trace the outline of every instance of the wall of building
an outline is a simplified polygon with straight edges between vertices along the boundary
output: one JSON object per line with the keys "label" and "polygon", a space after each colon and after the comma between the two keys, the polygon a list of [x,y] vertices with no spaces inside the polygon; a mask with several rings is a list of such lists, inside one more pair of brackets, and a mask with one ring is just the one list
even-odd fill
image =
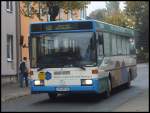
{"label": "wall of building", "polygon": [[[16,30],[16,3],[14,2],[12,2],[13,10],[12,12],[7,11],[6,6],[6,1],[2,1],[1,4],[1,74],[2,76],[11,75],[16,75],[17,73],[17,54],[16,47],[17,49],[16,38],[17,38],[16,35],[17,31]],[[13,59],[12,61],[8,61],[7,56],[7,34],[12,34],[13,36]]]}
{"label": "wall of building", "polygon": [[[38,19],[35,15],[34,18],[30,18],[25,16],[21,13],[20,15],[21,23],[21,36],[25,37],[24,38],[23,45],[26,45],[26,47],[22,47],[21,51],[22,55],[21,55],[23,59],[23,57],[27,57],[27,58],[29,62],[29,58],[28,43],[29,29],[29,25],[33,22],[46,22],[47,20],[47,16],[43,17],[42,16],[43,20]],[[21,1],[20,4],[20,8],[22,9],[24,5]],[[38,6],[34,6],[37,7],[38,9]]]}
{"label": "wall of building", "polygon": [[69,14],[64,13],[64,9],[60,9],[59,15],[55,18],[58,20],[72,20],[70,19],[75,20],[79,20],[80,18],[80,10],[74,10],[71,12],[73,13],[69,12],[70,13],[72,14]]}

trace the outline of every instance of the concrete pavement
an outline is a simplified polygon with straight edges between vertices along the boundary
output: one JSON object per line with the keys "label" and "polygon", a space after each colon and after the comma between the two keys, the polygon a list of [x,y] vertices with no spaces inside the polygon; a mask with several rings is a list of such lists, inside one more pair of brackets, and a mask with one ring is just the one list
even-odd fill
{"label": "concrete pavement", "polygon": [[122,111],[127,112],[131,111],[132,112],[148,112],[149,110],[149,91],[147,90],[141,93],[137,96],[131,99],[117,107],[118,108],[114,110],[114,112],[118,112]]}
{"label": "concrete pavement", "polygon": [[[138,71],[137,69],[138,77],[136,79],[137,83],[138,82],[142,84],[136,84],[134,81],[133,85],[138,86],[140,88],[144,89],[143,92],[140,93],[140,94],[133,98],[128,100],[124,103],[117,107],[114,111],[131,111],[132,113],[132,111],[136,112],[134,111],[140,112],[145,111],[149,111],[149,85],[148,87],[149,81],[149,64],[147,63],[143,63],[138,65],[137,66]],[[143,77],[147,78],[145,81]]]}
{"label": "concrete pavement", "polygon": [[3,84],[1,86],[1,102],[4,102],[11,99],[17,98],[23,96],[29,95],[30,93],[30,92],[29,88],[20,88],[18,83],[13,83],[15,82],[11,83]]}

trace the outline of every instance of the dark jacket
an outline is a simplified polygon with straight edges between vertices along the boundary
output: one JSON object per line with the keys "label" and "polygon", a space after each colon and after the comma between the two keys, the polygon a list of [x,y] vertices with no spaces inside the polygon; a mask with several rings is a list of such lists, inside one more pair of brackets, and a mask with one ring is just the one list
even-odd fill
{"label": "dark jacket", "polygon": [[25,62],[22,62],[20,65],[20,69],[21,73],[27,73],[27,68]]}

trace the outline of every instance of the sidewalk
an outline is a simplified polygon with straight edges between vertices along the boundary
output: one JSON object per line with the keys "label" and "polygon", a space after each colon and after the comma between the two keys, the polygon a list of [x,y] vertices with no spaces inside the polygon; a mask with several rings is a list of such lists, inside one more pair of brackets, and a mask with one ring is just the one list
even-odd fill
{"label": "sidewalk", "polygon": [[18,83],[9,83],[1,85],[1,102],[4,102],[10,99],[12,99],[23,96],[30,95],[30,89],[28,88],[20,88]]}
{"label": "sidewalk", "polygon": [[129,100],[125,103],[121,105],[114,110],[114,112],[121,112],[119,111],[126,112],[130,112],[128,111],[135,112],[143,112],[141,111],[146,112],[150,111],[149,110],[149,91],[147,90],[141,93],[137,96],[134,98]]}

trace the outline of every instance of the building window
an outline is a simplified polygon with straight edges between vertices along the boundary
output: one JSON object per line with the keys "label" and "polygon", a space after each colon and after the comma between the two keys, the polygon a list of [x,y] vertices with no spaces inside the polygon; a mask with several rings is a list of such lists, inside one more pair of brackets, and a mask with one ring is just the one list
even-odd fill
{"label": "building window", "polygon": [[64,10],[62,9],[60,9],[60,15],[59,13],[60,17],[60,20],[63,20],[64,18]]}
{"label": "building window", "polygon": [[83,11],[84,10],[80,9],[80,19],[84,18],[83,17]]}
{"label": "building window", "polygon": [[28,16],[31,16],[32,13],[31,12],[32,5],[31,2],[28,2],[27,7],[27,12]]}
{"label": "building window", "polygon": [[10,12],[14,11],[13,10],[13,6],[12,1],[6,1],[6,10]]}
{"label": "building window", "polygon": [[47,18],[47,20],[48,22],[52,20],[50,20],[50,15],[48,13]]}
{"label": "building window", "polygon": [[68,15],[68,20],[72,20],[72,10],[69,10]]}
{"label": "building window", "polygon": [[39,17],[40,19],[44,19],[44,14],[45,12],[41,3],[39,1],[39,10],[38,8],[39,12]]}
{"label": "building window", "polygon": [[80,9],[80,19],[85,19],[86,15],[86,8],[84,7]]}
{"label": "building window", "polygon": [[13,35],[7,34],[7,61],[12,61],[13,59]]}
{"label": "building window", "polygon": [[73,20],[74,19],[73,10],[71,10],[71,19]]}

